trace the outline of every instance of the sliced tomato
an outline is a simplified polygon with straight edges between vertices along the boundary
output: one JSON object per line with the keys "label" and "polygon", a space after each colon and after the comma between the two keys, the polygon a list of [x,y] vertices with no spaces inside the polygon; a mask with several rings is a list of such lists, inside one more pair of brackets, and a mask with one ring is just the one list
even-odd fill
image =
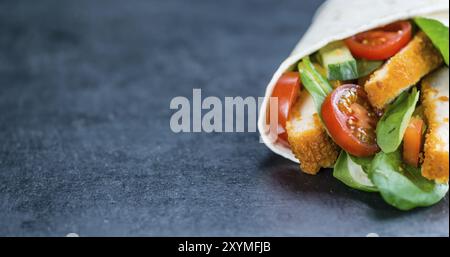
{"label": "sliced tomato", "polygon": [[323,104],[321,110],[322,118],[327,129],[334,142],[347,152],[355,156],[362,157],[366,157],[371,156],[378,152],[379,148],[376,142],[376,125],[378,121],[378,117],[370,105],[365,91],[360,86],[353,84],[346,84],[335,89],[332,93],[328,95]]}
{"label": "sliced tomato", "polygon": [[422,145],[423,135],[424,122],[421,118],[417,117],[413,117],[410,121],[408,126],[405,132],[403,140],[403,158],[404,162],[414,167],[418,167],[419,161],[419,157]]}
{"label": "sliced tomato", "polygon": [[286,127],[286,121],[288,120],[288,116],[290,111],[290,109],[295,102],[297,100],[300,88],[300,77],[298,72],[286,72],[281,76],[276,85],[272,93],[272,97],[278,97],[278,120],[281,126],[284,128]]}
{"label": "sliced tomato", "polygon": [[278,136],[277,141],[289,147],[288,135],[286,130],[279,125],[278,128]]}
{"label": "sliced tomato", "polygon": [[406,21],[400,21],[388,25],[365,32],[360,33],[352,37],[346,39],[345,42],[354,56],[360,58],[371,60],[384,60],[389,58],[399,52],[402,48],[408,44],[412,37],[412,26],[410,22]]}
{"label": "sliced tomato", "polygon": [[[291,107],[297,100],[300,88],[300,77],[298,72],[285,72],[280,78],[277,82],[272,93],[271,97],[275,97],[278,98],[278,122],[279,126],[278,131],[278,135],[280,140],[287,142],[286,123],[288,119]],[[266,120],[270,123],[270,115],[268,111],[268,115]],[[270,110],[270,107],[267,109]]]}

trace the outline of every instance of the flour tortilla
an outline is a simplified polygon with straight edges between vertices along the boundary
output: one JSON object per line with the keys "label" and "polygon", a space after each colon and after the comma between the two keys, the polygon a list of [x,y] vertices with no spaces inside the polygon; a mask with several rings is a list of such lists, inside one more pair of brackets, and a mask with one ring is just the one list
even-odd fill
{"label": "flour tortilla", "polygon": [[313,19],[311,26],[286,60],[282,63],[273,76],[267,87],[265,94],[265,98],[261,107],[258,123],[258,129],[264,143],[275,153],[295,162],[299,162],[292,152],[289,147],[273,141],[269,135],[269,128],[266,124],[266,111],[268,104],[268,99],[272,94],[273,89],[280,76],[285,72],[293,68],[296,63],[304,57],[310,55],[331,42],[344,39],[355,34],[365,31],[400,20],[409,19],[418,16],[432,18],[440,21],[448,27],[449,23],[449,4],[448,0],[329,0],[322,5],[317,11]]}

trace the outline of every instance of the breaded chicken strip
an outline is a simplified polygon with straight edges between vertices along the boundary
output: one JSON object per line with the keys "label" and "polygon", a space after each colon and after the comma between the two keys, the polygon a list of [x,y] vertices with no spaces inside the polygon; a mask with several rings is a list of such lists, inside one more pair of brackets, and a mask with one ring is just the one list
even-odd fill
{"label": "breaded chicken strip", "polygon": [[422,167],[422,175],[427,178],[439,182],[448,182],[449,176],[449,69],[445,67],[427,76],[422,83],[422,103],[424,107],[425,116],[428,122],[428,132],[426,135],[424,151],[424,161]]}
{"label": "breaded chicken strip", "polygon": [[321,167],[332,167],[337,159],[339,152],[339,147],[331,140],[322,124],[318,115],[312,98],[306,90],[303,90],[300,94],[298,99],[293,107],[288,121],[286,125],[288,136],[288,140],[291,146],[292,151],[296,157],[300,162],[300,167],[303,172],[310,174],[317,174]]}
{"label": "breaded chicken strip", "polygon": [[428,38],[423,32],[418,32],[416,36],[398,53],[385,63],[383,67],[376,71],[365,84],[365,91],[367,92],[369,100],[373,106],[379,109],[383,109],[387,104],[391,102],[404,91],[417,83],[424,76],[439,66],[443,61],[441,55]]}

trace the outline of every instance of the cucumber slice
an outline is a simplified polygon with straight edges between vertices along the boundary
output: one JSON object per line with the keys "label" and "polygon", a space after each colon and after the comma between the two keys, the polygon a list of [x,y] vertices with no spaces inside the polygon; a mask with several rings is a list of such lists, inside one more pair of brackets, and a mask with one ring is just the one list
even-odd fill
{"label": "cucumber slice", "polygon": [[336,41],[331,43],[319,50],[319,54],[322,64],[326,68],[327,72],[327,78],[330,80],[351,80],[356,79],[359,77],[357,61],[353,57],[350,51],[344,43],[343,41]]}
{"label": "cucumber slice", "polygon": [[355,189],[364,191],[369,192],[377,192],[378,190],[374,184],[370,180],[367,173],[364,170],[362,166],[355,163],[345,151],[341,151],[339,157],[334,166],[333,176],[348,186]]}
{"label": "cucumber slice", "polygon": [[370,74],[381,66],[382,66],[383,62],[384,61],[375,61],[363,60],[361,59],[357,61],[358,73],[358,77],[362,77],[366,76]]}

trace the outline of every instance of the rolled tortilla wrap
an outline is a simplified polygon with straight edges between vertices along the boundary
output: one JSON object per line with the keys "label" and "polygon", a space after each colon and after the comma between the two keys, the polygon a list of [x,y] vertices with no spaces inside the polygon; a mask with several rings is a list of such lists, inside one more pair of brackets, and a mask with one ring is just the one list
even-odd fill
{"label": "rolled tortilla wrap", "polygon": [[315,14],[311,26],[286,60],[282,62],[280,66],[274,74],[266,89],[265,98],[261,106],[260,114],[258,122],[258,129],[263,141],[273,152],[293,161],[299,163],[289,147],[276,141],[273,136],[271,137],[265,114],[267,110],[269,98],[272,94],[273,89],[280,76],[285,72],[292,69],[296,63],[306,56],[310,55],[333,41],[341,40],[359,33],[385,25],[400,20],[409,19],[417,16],[421,16],[436,19],[448,26],[449,22],[449,2],[445,0],[363,0],[329,0],[322,5]]}

